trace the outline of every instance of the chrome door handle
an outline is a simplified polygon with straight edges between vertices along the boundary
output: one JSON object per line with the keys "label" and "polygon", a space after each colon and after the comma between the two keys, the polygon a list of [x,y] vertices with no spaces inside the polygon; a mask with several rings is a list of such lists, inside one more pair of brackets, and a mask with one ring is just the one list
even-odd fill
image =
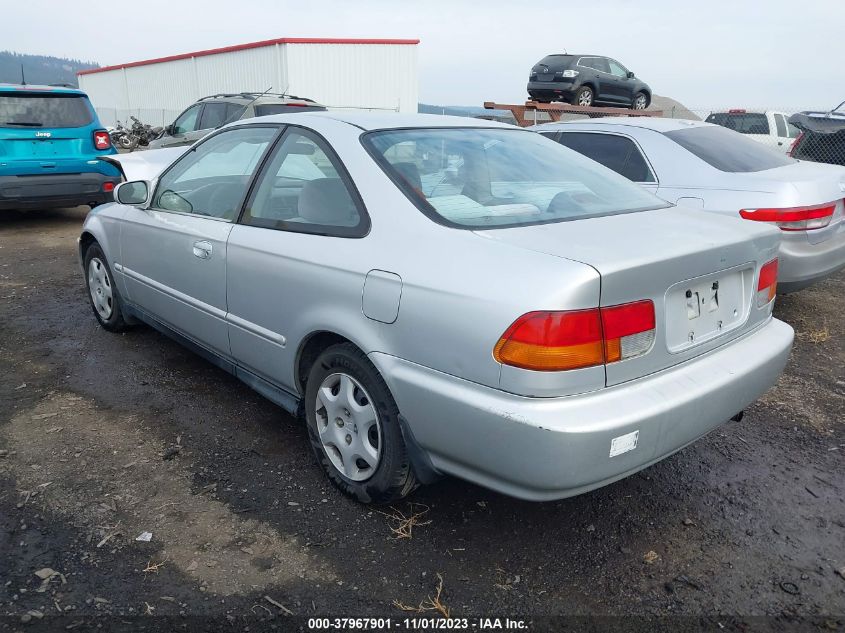
{"label": "chrome door handle", "polygon": [[194,242],[193,247],[193,254],[197,257],[203,259],[207,259],[211,257],[213,250],[211,243],[203,240]]}

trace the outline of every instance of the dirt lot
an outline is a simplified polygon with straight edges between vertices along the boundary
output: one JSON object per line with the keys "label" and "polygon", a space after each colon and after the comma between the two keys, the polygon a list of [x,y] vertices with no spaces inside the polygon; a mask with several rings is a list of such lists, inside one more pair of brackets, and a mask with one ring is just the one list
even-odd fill
{"label": "dirt lot", "polygon": [[[834,571],[845,567],[845,325],[845,274],[800,294],[779,298],[775,314],[795,327],[798,340],[781,383],[736,421],[646,471],[598,491],[561,502],[534,504],[513,500],[451,478],[420,491],[388,513],[421,514],[409,538],[395,538],[399,520],[351,502],[332,489],[312,459],[303,426],[233,378],[146,327],[118,336],[99,329],[89,308],[74,250],[85,209],[0,216],[0,617],[0,630],[64,613],[57,630],[99,614],[218,615],[235,622],[244,616],[323,615],[404,615],[398,605],[431,607],[441,577],[440,603],[455,616],[580,614],[824,616],[823,625],[845,631],[845,578]],[[149,543],[135,540],[144,531],[153,533]]]}

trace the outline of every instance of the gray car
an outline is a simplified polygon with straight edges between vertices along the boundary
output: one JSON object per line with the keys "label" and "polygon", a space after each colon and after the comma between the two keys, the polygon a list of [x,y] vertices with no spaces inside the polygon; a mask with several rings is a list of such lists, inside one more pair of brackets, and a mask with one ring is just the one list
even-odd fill
{"label": "gray car", "polygon": [[243,92],[211,95],[200,99],[180,114],[173,123],[165,127],[162,136],[150,142],[147,148],[154,149],[191,145],[213,131],[230,122],[251,118],[285,113],[291,111],[323,111],[327,108],[309,99],[284,94],[256,93]]}
{"label": "gray car", "polygon": [[845,168],[795,160],[760,144],[739,133],[708,123],[657,118],[604,118],[606,119],[540,125],[532,128],[624,175],[669,202],[715,212],[729,217],[768,223],[780,228],[782,233],[778,288],[783,293],[799,290],[828,277],[845,267]]}
{"label": "gray car", "polygon": [[197,144],[150,181],[126,181],[116,189],[117,203],[96,208],[86,219],[78,247],[94,315],[105,329],[116,332],[140,320],[184,343],[291,413],[303,412],[316,458],[337,487],[363,502],[389,503],[445,473],[524,499],[549,500],[578,494],[627,476],[675,452],[738,414],[777,381],[794,340],[792,328],[772,317],[780,232],[760,223],[736,222],[703,212],[681,212],[608,169],[533,132],[485,121],[423,115],[316,112],[263,118],[225,127]]}

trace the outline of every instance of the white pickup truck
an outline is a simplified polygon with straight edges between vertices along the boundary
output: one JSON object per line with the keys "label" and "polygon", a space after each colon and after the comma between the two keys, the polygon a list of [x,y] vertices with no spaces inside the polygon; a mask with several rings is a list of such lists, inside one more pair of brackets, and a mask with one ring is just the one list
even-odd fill
{"label": "white pickup truck", "polygon": [[704,121],[719,125],[746,135],[783,153],[788,153],[794,141],[801,132],[787,121],[788,115],[782,112],[770,111],[751,111],[743,109],[731,109],[726,111],[712,112]]}

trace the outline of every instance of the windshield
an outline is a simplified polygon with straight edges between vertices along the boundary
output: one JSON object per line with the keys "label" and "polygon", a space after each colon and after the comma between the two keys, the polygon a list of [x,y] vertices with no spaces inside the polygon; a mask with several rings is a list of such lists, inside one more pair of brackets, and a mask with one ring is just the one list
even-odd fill
{"label": "windshield", "polygon": [[94,120],[85,96],[73,94],[0,93],[0,127],[34,127],[57,128],[72,128],[86,126]]}
{"label": "windshield", "polygon": [[536,133],[518,130],[458,128],[438,128],[382,131],[364,134],[364,143],[390,177],[421,210],[438,222],[452,226],[474,229],[501,228],[573,220],[664,207],[668,205],[625,178],[591,160]]}
{"label": "windshield", "polygon": [[722,127],[706,125],[666,132],[665,135],[710,165],[724,172],[741,173],[762,171],[792,164],[794,160],[754,140]]}

